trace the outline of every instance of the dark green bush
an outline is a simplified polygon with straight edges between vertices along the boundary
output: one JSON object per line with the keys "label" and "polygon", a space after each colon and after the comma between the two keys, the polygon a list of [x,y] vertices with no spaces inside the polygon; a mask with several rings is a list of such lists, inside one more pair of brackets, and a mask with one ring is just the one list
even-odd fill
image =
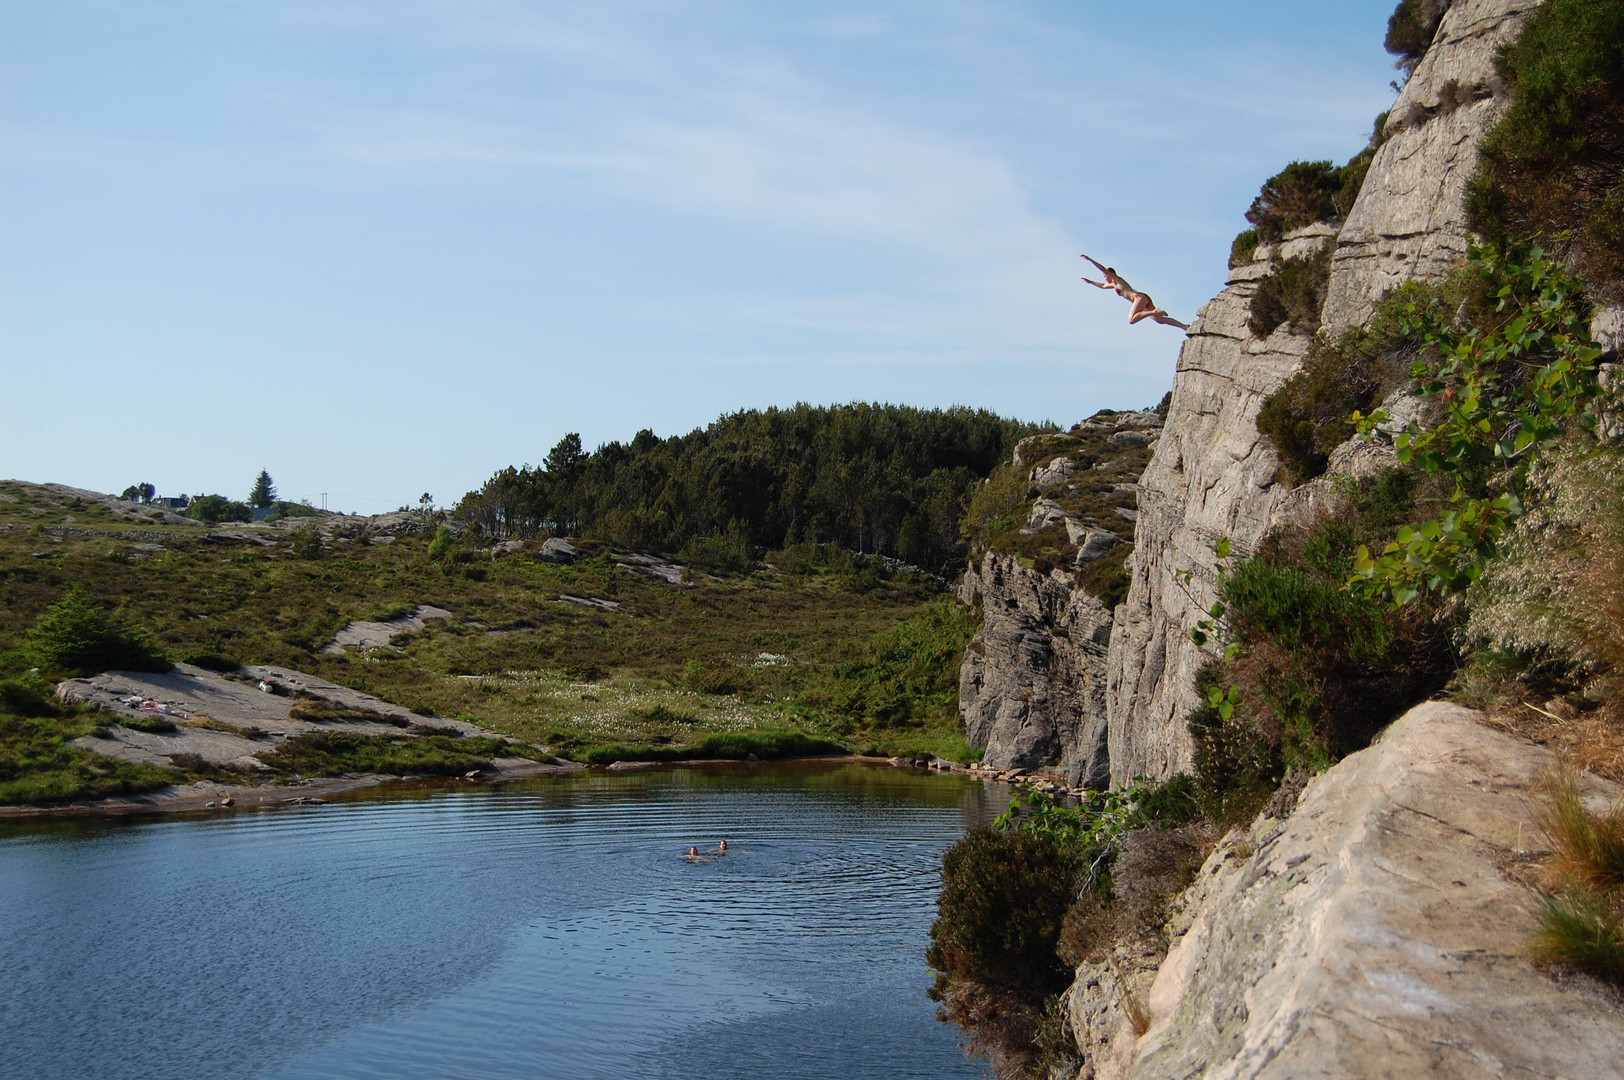
{"label": "dark green bush", "polygon": [[[1246,701],[1239,701],[1225,714],[1218,705],[1205,700],[1188,716],[1187,725],[1193,740],[1193,795],[1202,816],[1222,831],[1247,821],[1265,804],[1284,776],[1285,766],[1279,745],[1265,738],[1249,718]],[[1222,693],[1227,673],[1222,664],[1212,664],[1198,677],[1197,687],[1204,699],[1215,689]]]}
{"label": "dark green bush", "polygon": [[1331,451],[1356,434],[1350,418],[1355,409],[1369,411],[1377,386],[1369,368],[1348,361],[1342,350],[1333,344],[1316,341],[1302,368],[1265,401],[1256,420],[1257,429],[1271,441],[1281,461],[1278,481],[1294,486],[1324,473]]}
{"label": "dark green bush", "polygon": [[1088,564],[1077,574],[1077,584],[1110,611],[1125,601],[1131,585],[1132,575],[1128,561],[1134,547],[1130,544],[1119,544],[1109,552]]}
{"label": "dark green bush", "polygon": [[150,734],[166,734],[176,731],[177,725],[173,720],[161,714],[152,715],[127,716],[119,718],[118,722],[120,726]]}
{"label": "dark green bush", "polygon": [[49,684],[35,677],[0,680],[0,713],[21,717],[54,717],[60,715],[62,711],[51,695]]}
{"label": "dark green bush", "polygon": [[1329,282],[1334,245],[1327,244],[1314,254],[1280,261],[1259,281],[1251,302],[1248,328],[1257,337],[1267,337],[1281,325],[1289,324],[1296,333],[1312,336],[1318,329]]}
{"label": "dark green bush", "polygon": [[1075,853],[1049,836],[1021,829],[1000,831],[984,826],[971,831],[943,857],[943,885],[926,961],[950,981],[962,980],[1009,991],[1035,1004],[1066,986],[1072,973],[1054,952],[1063,919],[1074,898],[1079,870]]}
{"label": "dark green bush", "polygon": [[1384,140],[1383,130],[1388,113],[1377,116],[1368,145],[1342,166],[1333,166],[1330,161],[1294,162],[1266,181],[1244,217],[1255,227],[1236,236],[1230,256],[1231,268],[1253,259],[1257,243],[1275,243],[1292,230],[1320,222],[1345,218],[1351,210],[1361,189],[1377,149]]}
{"label": "dark green bush", "polygon": [[1205,816],[1219,826],[1234,825],[1258,811],[1290,766],[1317,770],[1364,746],[1385,724],[1444,685],[1457,660],[1438,602],[1430,601],[1399,607],[1345,589],[1357,547],[1390,536],[1399,525],[1414,518],[1419,502],[1446,497],[1435,482],[1410,469],[1394,469],[1344,488],[1339,506],[1308,528],[1282,528],[1268,537],[1255,556],[1226,573],[1219,586],[1233,652],[1204,669],[1197,683],[1204,702],[1187,719],[1194,742],[1197,800]]}
{"label": "dark green bush", "polygon": [[1412,71],[1429,49],[1435,37],[1443,16],[1449,5],[1448,0],[1401,0],[1389,20],[1384,45],[1388,52],[1398,57],[1397,66],[1406,71]]}
{"label": "dark green bush", "polygon": [[1259,242],[1274,243],[1289,231],[1337,216],[1336,198],[1343,188],[1344,176],[1330,161],[1299,162],[1291,162],[1284,170],[1267,180],[1244,217],[1255,227]]}
{"label": "dark green bush", "polygon": [[1227,265],[1232,269],[1253,261],[1260,239],[1257,228],[1249,228],[1238,234],[1233,241]]}
{"label": "dark green bush", "polygon": [[1301,369],[1264,402],[1256,421],[1259,431],[1269,438],[1281,460],[1280,481],[1294,485],[1323,474],[1330,452],[1357,433],[1351,418],[1355,410],[1366,412],[1409,379],[1411,363],[1418,357],[1419,343],[1406,336],[1401,325],[1402,314],[1409,305],[1437,305],[1476,314],[1487,298],[1463,272],[1438,285],[1406,284],[1383,300],[1365,328],[1352,328],[1335,341],[1315,340]]}
{"label": "dark green bush", "polygon": [[222,496],[216,494],[199,497],[193,500],[187,511],[189,517],[212,524],[228,522],[246,522],[252,520],[252,511],[247,504],[230,500]]}
{"label": "dark green bush", "polygon": [[1345,219],[1350,213],[1366,179],[1380,141],[1380,127],[1384,124],[1387,113],[1382,113],[1377,119],[1377,128],[1370,143],[1338,170],[1340,184],[1332,200],[1338,218]]}
{"label": "dark green bush", "polygon": [[1192,821],[1201,816],[1200,806],[1196,796],[1195,777],[1187,773],[1179,773],[1162,782],[1145,783],[1138,801],[1138,809],[1145,822],[1161,827],[1172,827]]}
{"label": "dark green bush", "polygon": [[40,616],[34,627],[25,634],[24,655],[35,666],[47,671],[84,675],[110,670],[147,671],[167,671],[172,665],[145,639],[92,605],[82,590],[76,587]]}
{"label": "dark green bush", "polygon": [[1614,299],[1624,295],[1624,134],[1624,0],[1549,0],[1530,14],[1518,39],[1497,57],[1497,68],[1511,89],[1512,105],[1480,144],[1479,164],[1467,191],[1468,224],[1483,237],[1502,246],[1516,247],[1542,236],[1547,244],[1564,235],[1577,244],[1579,266],[1599,295]]}
{"label": "dark green bush", "polygon": [[309,560],[319,559],[323,555],[324,543],[321,530],[313,525],[306,525],[294,531],[291,538],[291,550],[296,557]]}

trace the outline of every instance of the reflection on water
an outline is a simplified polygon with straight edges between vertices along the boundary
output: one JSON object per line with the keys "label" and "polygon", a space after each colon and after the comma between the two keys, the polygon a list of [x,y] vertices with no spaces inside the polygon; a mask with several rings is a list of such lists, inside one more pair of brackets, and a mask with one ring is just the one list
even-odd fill
{"label": "reflection on water", "polygon": [[[853,764],[703,768],[536,781],[495,788],[392,791],[313,808],[131,823],[36,823],[0,830],[1,1077],[424,1077],[888,1078],[978,1076],[923,995],[931,979],[922,959],[943,852],[964,830],[1001,810],[1001,796],[964,780]],[[725,836],[728,853],[688,860],[688,844],[710,852]]]}

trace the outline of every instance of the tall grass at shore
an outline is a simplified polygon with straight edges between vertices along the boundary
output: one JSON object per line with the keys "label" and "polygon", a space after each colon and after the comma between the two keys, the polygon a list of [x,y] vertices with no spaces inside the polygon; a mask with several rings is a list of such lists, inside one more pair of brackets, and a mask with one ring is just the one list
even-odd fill
{"label": "tall grass at shore", "polygon": [[175,775],[167,770],[100,755],[73,745],[73,739],[97,735],[104,722],[91,712],[60,707],[47,696],[48,687],[38,681],[24,678],[0,681],[0,805],[55,802],[126,795],[155,790],[171,783]]}

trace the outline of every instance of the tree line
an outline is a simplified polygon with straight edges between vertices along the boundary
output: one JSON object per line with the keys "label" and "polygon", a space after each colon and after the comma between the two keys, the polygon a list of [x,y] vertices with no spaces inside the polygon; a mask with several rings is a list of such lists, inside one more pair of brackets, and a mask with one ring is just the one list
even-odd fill
{"label": "tree line", "polygon": [[454,516],[490,537],[528,537],[544,533],[573,535],[638,549],[677,552],[698,543],[719,541],[773,550],[800,543],[836,543],[862,553],[883,554],[936,571],[952,568],[964,558],[961,524],[970,491],[1008,456],[1016,440],[1043,428],[968,407],[926,410],[907,406],[863,404],[813,406],[803,403],[784,409],[744,410],[722,416],[704,429],[662,439],[646,428],[625,443],[614,441],[585,453],[579,434],[565,435],[538,466],[504,468],[459,502]]}

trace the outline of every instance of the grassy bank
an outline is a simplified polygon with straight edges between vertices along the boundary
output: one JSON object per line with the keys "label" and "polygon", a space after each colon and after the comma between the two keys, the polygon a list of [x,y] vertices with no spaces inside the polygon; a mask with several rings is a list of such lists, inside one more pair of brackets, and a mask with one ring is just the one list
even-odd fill
{"label": "grassy bank", "polygon": [[0,804],[43,803],[76,798],[102,798],[146,792],[160,788],[173,781],[172,771],[123,761],[76,747],[71,741],[103,732],[106,719],[88,711],[61,708],[47,697],[49,686],[34,679],[14,678],[0,682]]}
{"label": "grassy bank", "polygon": [[[292,533],[272,533],[274,547],[210,540],[203,529],[142,522],[138,538],[119,534],[128,524],[28,485],[0,484],[0,679],[26,672],[25,638],[44,612],[77,585],[95,605],[171,659],[209,667],[249,662],[293,668],[377,695],[426,716],[459,717],[574,759],[780,756],[798,738],[821,753],[834,746],[877,753],[969,757],[956,718],[956,665],[974,626],[933,577],[890,573],[882,562],[827,548],[803,547],[772,554],[746,573],[672,584],[637,570],[608,549],[587,547],[576,565],[557,565],[532,557],[536,548],[502,558],[460,542],[431,553],[431,534],[369,536],[357,521],[330,522],[315,557],[296,555]],[[334,655],[319,651],[347,621],[396,618],[423,603],[453,613],[385,647]],[[564,595],[608,602],[600,607],[565,601]]]}

